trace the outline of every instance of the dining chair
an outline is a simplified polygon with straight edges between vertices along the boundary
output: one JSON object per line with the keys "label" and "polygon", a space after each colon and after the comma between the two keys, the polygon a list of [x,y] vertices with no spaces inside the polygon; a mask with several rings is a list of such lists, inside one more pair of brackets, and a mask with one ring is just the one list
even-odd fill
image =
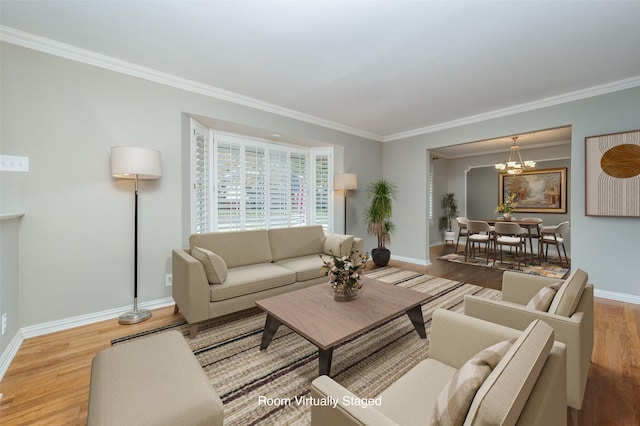
{"label": "dining chair", "polygon": [[518,260],[518,264],[517,268],[520,269],[521,257],[523,257],[523,263],[526,263],[526,240],[527,230],[521,227],[519,224],[510,222],[495,222],[494,241],[495,250],[494,248],[493,266],[495,265],[498,249],[500,252],[500,261],[503,262],[503,255],[502,246],[509,246],[510,248],[515,248],[515,253]]}
{"label": "dining chair", "polygon": [[555,245],[560,259],[561,265],[564,264],[560,250],[561,245],[564,253],[564,260],[569,267],[569,262],[564,243],[564,239],[563,235],[566,235],[570,228],[570,221],[564,221],[557,225],[553,226],[545,226],[540,229],[540,240],[539,238],[540,246],[540,256],[544,255],[546,261],[548,258],[548,251],[549,245]]}
{"label": "dining chair", "polygon": [[459,246],[459,241],[461,237],[465,237],[465,239],[468,235],[468,232],[467,227],[468,219],[465,217],[457,217],[456,220],[458,227],[458,234],[456,243],[455,248],[455,252],[457,252],[458,244]]}
{"label": "dining chair", "polygon": [[479,221],[469,220],[467,224],[467,239],[465,247],[465,263],[469,255],[469,250],[471,250],[471,257],[475,259],[475,244],[478,243],[478,249],[480,249],[480,244],[484,243],[486,251],[486,262],[488,264],[491,247],[491,243],[493,238],[493,226],[490,226],[486,221]]}
{"label": "dining chair", "polygon": [[[539,240],[540,238],[540,230],[543,225],[543,219],[538,217],[525,217],[519,220],[523,222],[536,222],[536,227],[530,226],[526,226],[527,230],[527,237],[529,240],[529,244],[531,249],[532,261],[533,263],[534,253],[540,252],[539,248],[540,244]],[[536,241],[538,246],[534,252],[533,245],[533,241]],[[535,230],[535,234],[531,231]],[[539,260],[541,263],[541,259],[539,256]]]}

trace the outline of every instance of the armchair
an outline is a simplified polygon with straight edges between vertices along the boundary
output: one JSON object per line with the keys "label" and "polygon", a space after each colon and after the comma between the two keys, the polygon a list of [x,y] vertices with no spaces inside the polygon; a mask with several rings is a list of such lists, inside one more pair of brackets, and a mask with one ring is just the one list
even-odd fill
{"label": "armchair", "polygon": [[476,358],[483,349],[507,339],[516,340],[472,395],[469,409],[460,413],[466,425],[487,424],[558,425],[567,426],[566,395],[566,361],[565,344],[554,342],[553,329],[541,321],[534,321],[522,332],[506,327],[480,320],[439,308],[433,313],[428,357],[400,378],[367,405],[350,403],[361,399],[327,376],[320,376],[312,382],[311,395],[316,401],[335,401],[337,406],[314,404],[311,409],[312,426],[366,425],[424,425],[430,423],[442,390],[449,386],[446,396],[451,397],[452,378],[467,365],[470,358]]}
{"label": "armchair", "polygon": [[[588,376],[594,341],[594,307],[593,284],[587,284],[587,274],[577,268],[565,281],[509,271],[503,273],[502,290],[502,301],[485,300],[474,296],[465,296],[464,305],[464,314],[517,329],[524,329],[533,320],[540,319],[554,328],[556,340],[565,343],[567,348],[567,404],[575,410],[581,409]],[[559,282],[563,283],[552,301],[548,312],[537,310],[526,305],[542,289]],[[559,299],[563,296],[569,296],[561,306]],[[566,288],[570,283],[574,285],[574,290]],[[572,411],[572,416],[578,414]]]}

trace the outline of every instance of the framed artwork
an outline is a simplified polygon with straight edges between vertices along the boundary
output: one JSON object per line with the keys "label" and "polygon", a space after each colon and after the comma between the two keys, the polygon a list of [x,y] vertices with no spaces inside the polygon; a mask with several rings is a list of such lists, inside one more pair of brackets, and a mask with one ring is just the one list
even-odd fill
{"label": "framed artwork", "polygon": [[640,217],[640,130],[627,132],[585,137],[585,181],[586,189],[585,194],[586,216],[632,217]]}
{"label": "framed artwork", "polygon": [[515,200],[517,204],[515,212],[548,213],[567,213],[567,208],[566,204],[567,196],[567,184],[566,180],[567,168],[555,168],[551,169],[544,169],[525,172],[519,175],[499,174],[499,202],[501,205],[509,195],[515,193],[516,197]]}

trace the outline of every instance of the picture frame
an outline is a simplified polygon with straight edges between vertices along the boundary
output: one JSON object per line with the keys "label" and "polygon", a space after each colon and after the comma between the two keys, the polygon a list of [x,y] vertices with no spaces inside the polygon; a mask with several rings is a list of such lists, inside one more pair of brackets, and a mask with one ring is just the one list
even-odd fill
{"label": "picture frame", "polygon": [[550,168],[523,172],[519,175],[499,174],[499,203],[503,204],[505,199],[512,193],[516,194],[515,201],[517,205],[514,212],[544,213],[567,213],[567,168]]}
{"label": "picture frame", "polygon": [[620,217],[640,218],[640,130],[585,137],[585,216]]}

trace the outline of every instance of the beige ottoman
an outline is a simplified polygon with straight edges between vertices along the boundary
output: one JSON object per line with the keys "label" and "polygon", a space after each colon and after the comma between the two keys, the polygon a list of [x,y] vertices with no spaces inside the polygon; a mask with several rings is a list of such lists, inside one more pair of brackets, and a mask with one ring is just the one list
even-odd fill
{"label": "beige ottoman", "polygon": [[88,425],[223,425],[223,405],[181,334],[176,331],[170,331],[109,348],[97,353],[92,362],[88,417]]}

